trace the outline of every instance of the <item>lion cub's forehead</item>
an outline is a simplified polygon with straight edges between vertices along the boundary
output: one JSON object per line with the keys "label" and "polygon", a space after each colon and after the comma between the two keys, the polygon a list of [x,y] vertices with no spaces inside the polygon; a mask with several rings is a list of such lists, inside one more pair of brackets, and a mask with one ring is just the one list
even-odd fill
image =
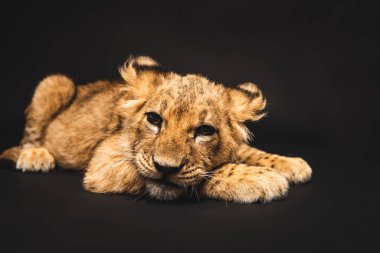
{"label": "lion cub's forehead", "polygon": [[162,80],[162,84],[158,87],[157,92],[167,98],[168,97],[175,100],[180,101],[184,101],[190,103],[194,103],[209,104],[216,101],[221,98],[224,89],[221,85],[217,85],[206,78],[201,76],[195,75],[188,75],[184,76],[174,75],[170,75],[167,79]]}
{"label": "lion cub's forehead", "polygon": [[223,107],[223,95],[225,91],[225,88],[210,81],[207,78],[195,75],[187,75],[185,76],[173,75],[163,79],[161,84],[157,89],[154,97],[152,97],[152,105],[154,109],[166,115],[167,117],[180,119],[181,118],[190,118],[196,121],[212,121],[216,120],[218,114],[220,114]]}

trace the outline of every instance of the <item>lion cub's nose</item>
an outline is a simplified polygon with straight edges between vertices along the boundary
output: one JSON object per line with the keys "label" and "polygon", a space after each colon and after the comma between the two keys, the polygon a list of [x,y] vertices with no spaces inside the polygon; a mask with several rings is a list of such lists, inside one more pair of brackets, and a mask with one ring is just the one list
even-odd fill
{"label": "lion cub's nose", "polygon": [[183,168],[184,164],[185,163],[182,163],[178,166],[170,166],[162,165],[159,163],[155,161],[153,161],[155,166],[156,170],[163,174],[175,174],[177,173]]}

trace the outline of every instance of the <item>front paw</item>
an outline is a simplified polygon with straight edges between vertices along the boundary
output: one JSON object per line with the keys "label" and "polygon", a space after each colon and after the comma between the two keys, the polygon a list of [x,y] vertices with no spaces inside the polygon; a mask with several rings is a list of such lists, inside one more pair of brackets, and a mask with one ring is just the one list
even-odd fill
{"label": "front paw", "polygon": [[53,169],[55,166],[55,162],[54,158],[49,152],[47,149],[43,148],[29,147],[31,148],[26,148],[21,150],[20,155],[17,161],[16,168],[16,169],[21,170],[24,172],[26,171],[30,171],[37,172],[37,171],[46,172]]}
{"label": "front paw", "polygon": [[251,203],[259,201],[268,202],[282,197],[287,193],[288,187],[288,182],[284,176],[272,169],[264,167],[249,166],[244,164],[234,164],[232,165],[228,165],[214,172],[205,184],[204,189],[205,195],[211,198],[231,201],[241,203]]}
{"label": "front paw", "polygon": [[281,174],[285,176],[290,183],[302,183],[310,180],[311,179],[312,171],[311,167],[309,165],[306,161],[301,158],[295,157],[284,157],[284,158],[277,160],[274,164],[274,168],[278,170]]}

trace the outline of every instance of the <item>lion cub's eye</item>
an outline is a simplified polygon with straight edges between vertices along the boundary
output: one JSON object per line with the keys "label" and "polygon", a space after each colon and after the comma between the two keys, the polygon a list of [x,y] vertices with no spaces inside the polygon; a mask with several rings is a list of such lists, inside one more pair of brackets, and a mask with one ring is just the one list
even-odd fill
{"label": "lion cub's eye", "polygon": [[208,136],[213,134],[217,131],[216,130],[214,127],[207,125],[202,125],[198,127],[197,127],[195,131],[195,136],[203,135],[204,136]]}
{"label": "lion cub's eye", "polygon": [[147,112],[149,113],[146,113],[148,122],[149,122],[154,125],[160,127],[162,122],[162,120],[161,116],[156,113],[151,112]]}

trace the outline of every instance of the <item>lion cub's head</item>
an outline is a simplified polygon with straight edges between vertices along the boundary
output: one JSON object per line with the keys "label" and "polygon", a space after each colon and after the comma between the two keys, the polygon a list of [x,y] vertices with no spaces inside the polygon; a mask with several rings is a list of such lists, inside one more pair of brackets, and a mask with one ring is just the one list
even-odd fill
{"label": "lion cub's head", "polygon": [[243,122],[257,120],[263,116],[262,110],[265,106],[265,101],[256,85],[249,83],[244,83],[233,89],[215,83],[202,76],[192,74],[182,75],[162,70],[156,61],[148,57],[130,58],[120,70],[121,76],[125,80],[124,89],[126,96],[119,101],[119,108],[126,115],[127,133],[133,153],[133,161],[138,171],[145,179],[147,189],[150,195],[158,199],[168,200],[176,198],[182,195],[186,187],[194,185],[200,182],[204,179],[207,172],[225,163],[235,161],[235,154],[239,145],[248,140],[250,136]]}

